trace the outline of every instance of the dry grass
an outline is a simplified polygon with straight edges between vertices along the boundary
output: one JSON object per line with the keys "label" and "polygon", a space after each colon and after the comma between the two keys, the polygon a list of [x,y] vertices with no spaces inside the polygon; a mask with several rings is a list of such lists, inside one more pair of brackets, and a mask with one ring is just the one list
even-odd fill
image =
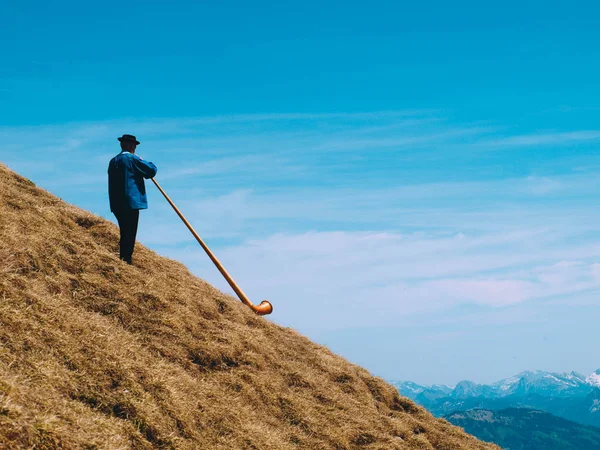
{"label": "dry grass", "polygon": [[137,245],[134,267],[118,261],[118,230],[111,223],[65,203],[0,165],[0,422],[0,448],[71,449],[387,449],[475,449],[498,448],[480,442],[445,421],[436,419],[407,399],[401,398],[393,387],[293,331],[277,326],[190,274],[184,266]]}

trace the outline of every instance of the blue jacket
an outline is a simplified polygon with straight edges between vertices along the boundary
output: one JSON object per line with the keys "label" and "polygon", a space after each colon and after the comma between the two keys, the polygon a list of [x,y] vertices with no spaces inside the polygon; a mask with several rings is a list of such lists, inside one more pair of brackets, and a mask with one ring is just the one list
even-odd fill
{"label": "blue jacket", "polygon": [[144,181],[144,178],[153,178],[157,172],[157,167],[151,162],[144,161],[139,157],[133,154],[124,151],[112,159],[109,164],[108,171],[109,197],[111,211],[116,212],[131,209],[147,209],[147,199]]}

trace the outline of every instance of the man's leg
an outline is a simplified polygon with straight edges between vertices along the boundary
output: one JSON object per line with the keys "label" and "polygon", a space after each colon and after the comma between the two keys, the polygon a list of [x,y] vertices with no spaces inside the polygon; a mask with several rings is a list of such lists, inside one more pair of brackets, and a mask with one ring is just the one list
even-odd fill
{"label": "man's leg", "polygon": [[116,218],[118,222],[120,234],[120,240],[119,244],[120,248],[120,259],[125,260],[124,256],[125,254],[125,246],[127,238],[128,220],[128,211],[119,211],[114,213]]}
{"label": "man's leg", "polygon": [[131,211],[130,221],[130,225],[127,245],[127,254],[128,258],[125,260],[130,264],[132,264],[132,256],[134,249],[138,227],[139,217],[139,210],[136,209]]}
{"label": "man's leg", "polygon": [[120,259],[130,264],[132,263],[132,257],[137,231],[139,216],[139,210],[124,210],[114,214],[118,221],[120,229]]}

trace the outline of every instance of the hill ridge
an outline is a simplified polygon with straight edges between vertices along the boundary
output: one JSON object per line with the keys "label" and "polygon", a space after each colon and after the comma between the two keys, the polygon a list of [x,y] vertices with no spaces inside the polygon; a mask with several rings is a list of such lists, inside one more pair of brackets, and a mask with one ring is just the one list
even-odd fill
{"label": "hill ridge", "polygon": [[443,417],[451,422],[462,427],[484,440],[494,442],[505,448],[513,450],[532,450],[536,449],[559,450],[600,450],[600,428],[581,424],[555,416],[545,411],[526,408],[516,408],[512,407],[494,411],[477,408],[464,411],[457,411]]}
{"label": "hill ridge", "polygon": [[112,223],[66,203],[0,164],[0,257],[2,261],[0,284],[0,448],[52,449],[66,448],[99,449],[375,449],[485,449],[497,447],[479,441],[445,421],[434,417],[408,399],[399,396],[395,388],[295,332],[259,317],[238,301],[191,274],[182,264],[160,256],[138,244],[133,267],[118,261],[118,230]]}

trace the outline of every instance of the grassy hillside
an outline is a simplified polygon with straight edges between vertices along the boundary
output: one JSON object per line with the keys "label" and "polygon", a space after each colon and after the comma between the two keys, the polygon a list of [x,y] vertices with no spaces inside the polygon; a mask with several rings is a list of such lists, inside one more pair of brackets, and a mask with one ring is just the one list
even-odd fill
{"label": "grassy hillside", "polygon": [[509,408],[500,411],[478,410],[471,410],[464,412],[456,412],[445,417],[451,422],[462,427],[467,431],[487,441],[494,442],[507,450],[600,450],[600,428],[583,425],[557,417],[542,411],[517,408]]}
{"label": "grassy hillside", "polygon": [[289,329],[283,328],[253,314],[247,307],[190,274],[184,266],[137,245],[134,267],[118,261],[118,229],[111,223],[65,203],[0,164],[0,448],[71,449],[336,449],[476,449],[497,448],[479,441],[400,396],[392,386]]}

